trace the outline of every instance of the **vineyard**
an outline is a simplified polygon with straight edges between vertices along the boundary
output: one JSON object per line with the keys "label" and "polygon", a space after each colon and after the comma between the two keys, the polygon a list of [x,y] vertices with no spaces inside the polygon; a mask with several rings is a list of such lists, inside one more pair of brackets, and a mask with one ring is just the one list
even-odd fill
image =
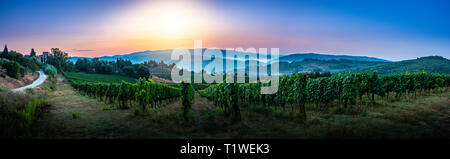
{"label": "vineyard", "polygon": [[338,74],[327,76],[311,76],[311,74],[298,74],[280,77],[280,86],[277,94],[261,94],[261,87],[268,84],[263,82],[242,84],[228,83],[213,84],[205,89],[194,91],[195,85],[185,83],[168,85],[141,78],[134,83],[128,82],[90,82],[82,80],[58,78],[57,83],[47,83],[47,87],[53,86],[57,89],[48,93],[48,99],[55,108],[46,121],[58,121],[55,126],[61,124],[68,125],[54,131],[61,139],[66,134],[71,134],[70,138],[104,138],[106,133],[111,138],[229,138],[407,138],[448,137],[450,125],[448,104],[450,93],[448,92],[449,76],[424,72],[399,74],[386,76],[374,73]]}
{"label": "vineyard", "polygon": [[[285,75],[280,77],[278,93],[272,94],[261,94],[261,87],[268,84],[263,82],[241,84],[233,83],[219,83],[198,91],[200,95],[214,101],[214,104],[223,110],[227,114],[233,114],[236,121],[241,121],[240,107],[248,105],[261,105],[266,108],[273,108],[298,113],[298,117],[304,120],[307,118],[305,105],[313,105],[317,111],[325,111],[331,108],[339,108],[341,112],[353,114],[358,113],[354,108],[355,105],[374,105],[376,97],[383,100],[394,99],[398,99],[405,96],[412,97],[428,93],[432,90],[437,89],[442,92],[450,85],[450,76],[441,74],[423,72],[398,74],[385,76],[379,75],[375,72],[369,73],[341,74],[323,77],[300,73],[289,76]],[[139,79],[137,83],[131,83],[124,81],[120,83],[89,82],[89,81],[69,77],[72,86],[83,94],[103,101],[107,104],[118,104],[119,108],[128,108],[134,105],[141,107],[143,111],[148,107],[154,108],[161,104],[166,100],[180,97],[184,116],[187,114],[193,102],[195,91],[191,84],[183,83],[176,86],[172,86],[154,82],[143,78]]]}
{"label": "vineyard", "polygon": [[280,77],[280,86],[277,94],[261,94],[260,89],[263,83],[248,83],[244,84],[222,83],[211,86],[203,90],[199,91],[199,94],[209,99],[213,100],[216,105],[220,107],[226,112],[231,112],[230,108],[234,110],[235,115],[240,118],[239,109],[238,105],[260,104],[266,107],[277,107],[286,111],[286,105],[290,105],[292,111],[298,110],[301,118],[306,119],[305,104],[312,104],[319,110],[323,110],[332,107],[337,107],[341,106],[347,111],[353,111],[352,106],[358,104],[374,105],[376,96],[385,99],[393,98],[397,99],[403,96],[409,96],[414,97],[429,92],[434,89],[439,89],[441,92],[449,86],[450,82],[450,76],[441,74],[423,72],[417,73],[408,73],[385,76],[378,75],[376,71],[371,73],[341,74],[326,77],[312,78],[305,74],[295,74],[287,77],[287,75]]}
{"label": "vineyard", "polygon": [[115,75],[102,74],[82,73],[68,72],[64,72],[64,76],[68,79],[73,81],[94,82],[103,82],[108,83],[110,82],[115,83],[119,83],[123,81],[134,83],[138,80],[135,79],[127,76]]}
{"label": "vineyard", "polygon": [[123,81],[120,83],[113,83],[91,82],[80,81],[74,80],[70,80],[72,87],[73,87],[88,96],[102,100],[106,103],[112,104],[113,103],[118,103],[120,108],[128,108],[133,105],[139,105],[144,111],[149,106],[153,108],[160,104],[165,100],[176,98],[181,95],[181,89],[154,82],[141,77],[137,83],[131,83]]}

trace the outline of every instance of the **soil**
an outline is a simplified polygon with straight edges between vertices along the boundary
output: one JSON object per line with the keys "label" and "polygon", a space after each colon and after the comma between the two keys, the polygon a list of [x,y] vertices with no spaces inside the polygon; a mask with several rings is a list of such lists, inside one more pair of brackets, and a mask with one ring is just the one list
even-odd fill
{"label": "soil", "polygon": [[19,79],[16,79],[8,76],[4,77],[0,77],[0,87],[8,89],[21,88],[19,87],[25,86],[30,84],[34,81],[38,79],[39,75],[38,73],[32,73],[22,76],[24,77],[19,76]]}

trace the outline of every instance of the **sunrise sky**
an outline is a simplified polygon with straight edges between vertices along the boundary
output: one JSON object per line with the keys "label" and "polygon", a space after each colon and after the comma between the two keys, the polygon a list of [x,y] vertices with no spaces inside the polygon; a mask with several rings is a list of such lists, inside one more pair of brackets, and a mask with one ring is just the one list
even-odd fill
{"label": "sunrise sky", "polygon": [[69,53],[70,56],[99,56],[132,53],[137,51],[182,48],[193,48],[193,40],[203,40],[203,47],[227,48],[232,47],[280,48],[281,54],[305,52],[370,56],[393,60],[410,59],[423,56],[438,55],[450,58],[450,1],[446,0],[400,1],[392,2],[388,0],[361,1],[345,0],[276,1],[194,0],[167,0],[163,1],[151,0],[0,0],[0,45],[8,44],[8,48],[28,55],[32,47],[40,54],[56,46]]}

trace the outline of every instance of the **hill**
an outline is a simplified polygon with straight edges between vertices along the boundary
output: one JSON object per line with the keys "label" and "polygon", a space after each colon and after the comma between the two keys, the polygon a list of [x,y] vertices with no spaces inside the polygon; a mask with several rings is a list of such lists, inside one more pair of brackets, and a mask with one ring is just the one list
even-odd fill
{"label": "hill", "polygon": [[[338,72],[361,67],[367,67],[377,65],[386,62],[390,62],[387,60],[372,57],[360,56],[338,55],[331,55],[311,53],[307,53],[305,54],[300,54],[280,55],[279,59],[280,65],[280,72],[284,74],[289,74],[297,72],[323,71],[324,72]],[[151,60],[158,62],[162,61],[167,64],[171,64],[178,61],[171,60],[171,54],[173,50],[158,50],[156,51],[145,51],[122,55],[106,56],[98,57],[99,60],[114,61],[118,58],[129,60],[133,63],[143,63]],[[218,58],[231,63],[234,55],[239,55],[244,53],[234,51],[230,53],[225,53],[225,50],[215,49],[211,51],[222,52],[223,56]],[[78,59],[88,57],[72,57],[71,59],[74,63]],[[245,61],[245,56],[238,56],[236,60]],[[212,61],[210,60],[204,60],[203,65],[204,66]],[[255,55],[248,59],[250,60],[258,60]],[[244,68],[241,66],[237,66],[239,70]],[[190,53],[193,54],[193,49],[189,49]],[[257,66],[249,66],[253,68]],[[202,70],[194,70],[198,72]],[[227,67],[233,67],[232,65]],[[159,70],[154,72],[160,72]]]}
{"label": "hill", "polygon": [[367,61],[386,62],[390,62],[387,60],[378,58],[363,56],[359,56],[339,55],[320,54],[314,53],[297,53],[295,54],[286,55],[281,57],[280,56],[280,61],[283,62],[299,62],[305,60],[303,59],[308,59],[327,60],[342,60],[361,61]]}
{"label": "hill", "polygon": [[428,56],[410,60],[405,60],[403,61],[386,63],[374,66],[362,68],[352,69],[351,72],[364,72],[377,71],[381,74],[388,74],[403,73],[407,71],[410,72],[424,71],[429,72],[437,73],[450,74],[450,60],[440,56]]}
{"label": "hill", "polygon": [[[163,61],[168,64],[175,62],[176,61],[171,60],[171,54],[173,50],[158,50],[156,51],[144,51],[121,55],[105,56],[99,57],[98,56],[99,60],[114,61],[118,58],[129,60],[133,63],[142,63],[146,61],[152,60],[158,62]],[[386,62],[390,61],[378,58],[362,56],[338,55],[334,55],[311,53],[296,53],[298,54],[280,55],[279,62],[299,62],[305,59],[330,60],[341,60],[362,61],[369,61]],[[217,49],[209,49],[215,51],[219,51],[223,53],[223,58],[228,60],[232,59],[234,54],[243,54],[243,52],[232,51],[231,54],[226,55],[225,50]],[[87,57],[73,57],[70,59],[74,62],[80,58],[89,58]],[[239,60],[246,60],[242,56],[236,58]],[[254,58],[249,59],[251,60],[257,60],[255,54]],[[189,49],[190,53],[193,54],[193,49]],[[253,52],[249,54],[254,54]]]}
{"label": "hill", "polygon": [[335,73],[353,69],[359,68],[363,68],[384,64],[387,62],[373,61],[358,61],[342,59],[338,60],[328,60],[308,59],[304,59],[303,61],[285,62],[280,62],[280,72],[283,74],[290,74],[300,72],[326,72]]}

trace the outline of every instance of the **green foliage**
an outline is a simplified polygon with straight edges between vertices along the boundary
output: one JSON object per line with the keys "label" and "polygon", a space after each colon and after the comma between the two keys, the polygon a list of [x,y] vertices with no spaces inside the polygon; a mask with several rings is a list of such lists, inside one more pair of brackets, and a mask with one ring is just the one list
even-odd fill
{"label": "green foliage", "polygon": [[72,119],[77,119],[81,117],[81,113],[79,112],[72,112]]}
{"label": "green foliage", "polygon": [[128,103],[133,101],[143,108],[141,109],[146,111],[146,107],[150,105],[155,108],[158,103],[160,104],[163,100],[171,99],[180,96],[180,89],[170,86],[144,79],[145,78],[140,78],[137,83],[131,83],[124,81],[120,83],[112,83],[94,82],[90,82],[83,80],[77,80],[71,79],[71,85],[76,89],[88,96],[89,96],[103,100],[107,103],[118,103],[120,108],[128,108],[127,102]]}
{"label": "green foliage", "polygon": [[44,72],[47,74],[51,75],[52,76],[56,76],[57,74],[57,69],[52,65],[48,64],[44,64],[42,67]]}
{"label": "green foliage", "polygon": [[22,66],[33,71],[35,71],[39,70],[39,67],[37,63],[32,59],[24,57],[23,55],[19,53],[14,51],[10,51],[8,54],[3,56],[3,58],[7,59],[11,61],[15,61],[16,62]]}
{"label": "green foliage", "polygon": [[76,62],[74,66],[74,70],[78,72],[92,73],[105,74],[112,74],[123,75],[131,77],[136,78],[136,79],[141,77],[148,78],[150,75],[149,69],[144,65],[142,64],[132,64],[131,61],[122,59],[117,59],[114,63],[114,61],[99,60],[99,58],[88,59],[86,58],[81,58],[76,61]]}
{"label": "green foliage", "polygon": [[[382,64],[387,62],[373,61],[366,61],[350,60],[342,59],[338,60],[330,59],[332,60],[309,59],[304,59],[303,61],[285,62],[280,62],[279,67],[281,72],[286,74],[290,74],[300,72],[309,72],[310,78],[315,78],[318,74],[315,72],[326,72],[321,74],[327,75],[326,71],[327,72],[336,73],[352,69],[361,68],[365,68]],[[319,76],[324,77],[320,75]]]}
{"label": "green foliage", "polygon": [[188,83],[184,83],[182,80],[181,85],[181,92],[180,90],[181,96],[181,102],[183,106],[183,114],[186,116],[191,107],[192,106],[195,94],[195,91],[192,85]]}
{"label": "green foliage", "polygon": [[52,48],[47,60],[47,63],[52,65],[58,69],[56,70],[62,71],[60,72],[64,71],[68,72],[72,71],[73,67],[73,63],[70,60],[70,56],[69,58],[68,53],[64,52],[57,48]]}
{"label": "green foliage", "polygon": [[20,137],[29,134],[33,132],[32,130],[35,126],[36,122],[40,117],[44,111],[44,109],[50,106],[50,102],[44,98],[36,97],[32,97],[21,94],[13,93],[9,91],[5,90],[0,90],[0,124],[2,129],[0,129],[0,136],[3,137],[13,137],[11,138]]}
{"label": "green foliage", "polygon": [[148,78],[150,75],[149,69],[145,66],[141,64],[137,64],[139,65],[136,65],[136,77],[139,78]]}
{"label": "green foliage", "polygon": [[125,76],[116,75],[96,74],[79,73],[69,72],[64,73],[64,74],[66,78],[72,81],[85,82],[102,82],[111,83],[109,82],[115,83],[119,83],[123,81],[134,83],[137,81],[136,79]]}
{"label": "green foliage", "polygon": [[9,60],[5,58],[0,58],[0,66],[2,66],[3,68],[4,64],[5,64],[9,62],[11,60]]}
{"label": "green foliage", "polygon": [[31,125],[36,119],[36,111],[41,108],[50,106],[50,102],[44,99],[38,99],[32,98],[30,102],[25,105],[24,109],[20,110],[17,110],[18,115],[19,113],[19,119],[20,117],[21,121],[20,123],[22,127],[27,127]]}
{"label": "green foliage", "polygon": [[[332,105],[340,108],[332,108],[333,112],[353,113],[357,113],[361,107],[356,106],[358,97],[362,102],[362,96],[366,95],[374,105],[376,95],[382,98],[389,97],[389,93],[394,92],[397,99],[406,94],[419,93],[432,90],[430,89],[449,87],[450,76],[441,74],[424,72],[414,73],[397,74],[385,76],[381,76],[376,72],[369,73],[348,74],[344,75],[340,74],[329,77],[309,78],[307,74],[303,74],[299,73],[288,76],[287,75],[280,77],[278,93],[272,94],[261,94],[260,90],[263,83],[229,84],[223,83],[212,85],[205,89],[198,91],[200,95],[208,98],[214,100],[215,104],[220,107],[226,112],[228,107],[232,107],[233,103],[237,101],[240,105],[253,104],[268,106],[276,106],[281,107],[284,111],[286,105],[291,105],[291,111],[295,111],[293,105],[299,106],[303,118],[306,119],[305,108],[305,104],[310,103],[315,105],[317,110],[329,109],[329,103],[338,102]],[[233,92],[233,86],[237,86],[239,91]],[[232,97],[236,95],[240,96],[237,100]]]}
{"label": "green foliage", "polygon": [[434,73],[449,74],[450,74],[450,60],[440,56],[431,56],[427,57],[423,57],[411,60],[407,60],[396,62],[391,62],[378,65],[370,67],[366,67],[362,68],[354,69],[350,72],[370,72],[373,70],[377,70],[380,75],[399,74],[404,72],[408,72],[417,73],[423,71]]}
{"label": "green foliage", "polygon": [[171,78],[171,74],[169,73],[152,73],[152,76],[157,76],[157,77],[169,80],[173,80]]}
{"label": "green foliage", "polygon": [[8,61],[10,62],[5,63],[3,67],[5,67],[7,71],[7,75],[13,78],[14,78],[18,79],[20,70],[20,65],[16,62],[12,61]]}

